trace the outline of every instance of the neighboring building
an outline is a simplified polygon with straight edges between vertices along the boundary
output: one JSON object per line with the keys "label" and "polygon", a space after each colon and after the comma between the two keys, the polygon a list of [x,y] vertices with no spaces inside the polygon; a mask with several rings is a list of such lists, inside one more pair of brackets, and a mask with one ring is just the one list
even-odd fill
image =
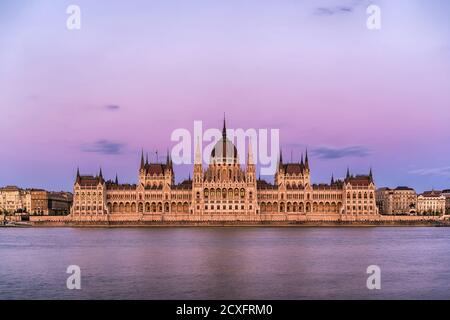
{"label": "neighboring building", "polygon": [[405,186],[401,186],[394,189],[386,188],[382,188],[378,189],[376,193],[377,205],[379,209],[381,214],[388,215],[416,214],[417,210],[417,195],[414,189]]}
{"label": "neighboring building", "polygon": [[29,191],[31,195],[31,210],[28,212],[32,215],[61,215],[70,213],[70,210],[73,199],[72,194],[67,192],[50,192],[45,190],[33,189]]}
{"label": "neighboring building", "polygon": [[35,215],[44,215],[69,214],[72,201],[72,194],[65,192],[51,192],[39,189],[23,189],[13,186],[7,186],[9,187],[0,188],[0,212],[7,212],[11,214],[16,213]]}
{"label": "neighboring building", "polygon": [[417,205],[418,211],[420,214],[433,215],[440,215],[445,213],[446,199],[442,192],[433,190],[434,191],[428,191],[418,196]]}
{"label": "neighboring building", "polygon": [[219,215],[238,220],[243,216],[261,214],[293,213],[313,216],[330,215],[366,216],[378,214],[375,199],[376,190],[371,171],[369,175],[353,176],[348,170],[345,180],[331,180],[330,184],[311,184],[308,154],[297,163],[284,163],[280,153],[279,161],[273,184],[256,178],[256,170],[250,145],[245,168],[240,165],[237,149],[228,138],[224,121],[222,137],[211,152],[210,163],[206,169],[203,168],[201,153],[199,147],[195,150],[194,176],[176,185],[172,161],[168,154],[165,163],[149,163],[142,152],[137,184],[119,184],[118,179],[105,181],[101,170],[97,176],[81,175],[78,169],[74,186],[74,203],[71,214],[78,219],[85,217],[89,221],[93,216],[106,215],[132,215],[173,214],[185,217],[189,215]]}
{"label": "neighboring building", "polygon": [[446,213],[447,215],[450,214],[450,189],[446,189],[448,190],[443,190],[442,193],[446,199]]}
{"label": "neighboring building", "polygon": [[30,208],[30,199],[29,195],[26,191],[15,186],[7,186],[0,189],[0,212],[6,212],[10,213],[21,212],[27,212]]}

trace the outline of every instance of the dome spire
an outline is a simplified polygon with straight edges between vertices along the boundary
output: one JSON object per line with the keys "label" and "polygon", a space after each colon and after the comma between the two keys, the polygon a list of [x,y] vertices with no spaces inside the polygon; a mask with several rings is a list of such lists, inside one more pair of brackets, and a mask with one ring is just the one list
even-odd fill
{"label": "dome spire", "polygon": [[222,136],[225,141],[226,138],[226,123],[225,112],[224,114],[223,125]]}

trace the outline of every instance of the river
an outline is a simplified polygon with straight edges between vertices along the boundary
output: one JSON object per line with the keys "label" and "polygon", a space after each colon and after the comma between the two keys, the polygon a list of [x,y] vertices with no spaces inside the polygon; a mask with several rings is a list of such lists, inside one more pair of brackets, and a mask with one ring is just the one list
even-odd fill
{"label": "river", "polygon": [[[220,228],[198,227],[160,228],[0,228],[0,299],[409,299],[450,299],[450,228],[404,227],[228,227]],[[381,290],[369,290],[366,285],[367,268],[372,265],[380,266],[381,275]],[[66,284],[69,265],[79,266],[81,273],[81,290],[68,290]]]}

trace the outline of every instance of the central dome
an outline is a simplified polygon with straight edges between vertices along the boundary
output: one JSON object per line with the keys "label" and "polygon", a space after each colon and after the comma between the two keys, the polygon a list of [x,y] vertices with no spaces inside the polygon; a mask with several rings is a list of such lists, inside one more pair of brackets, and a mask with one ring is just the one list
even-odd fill
{"label": "central dome", "polygon": [[224,118],[222,137],[216,144],[213,149],[211,153],[211,163],[238,163],[238,155],[236,146],[227,138],[225,120]]}
{"label": "central dome", "polygon": [[229,140],[225,137],[224,137],[218,141],[214,147],[211,153],[211,158],[213,163],[216,162],[220,162],[220,163],[224,162],[233,163],[237,162],[238,155],[236,146]]}

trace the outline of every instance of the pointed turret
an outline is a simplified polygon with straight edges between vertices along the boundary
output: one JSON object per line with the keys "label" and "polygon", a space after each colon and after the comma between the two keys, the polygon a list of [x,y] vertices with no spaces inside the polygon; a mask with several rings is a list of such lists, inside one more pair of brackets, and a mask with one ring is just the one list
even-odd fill
{"label": "pointed turret", "polygon": [[201,163],[202,165],[202,160],[200,144],[200,139],[201,138],[197,137],[197,141],[195,155],[195,159],[194,164],[200,165]]}
{"label": "pointed turret", "polygon": [[99,181],[102,185],[104,182],[102,171],[102,168],[100,167],[98,176],[99,180]]}
{"label": "pointed turret", "polygon": [[282,150],[280,147],[279,156],[278,167],[280,171],[283,167],[283,159],[282,154]]}
{"label": "pointed turret", "polygon": [[334,178],[334,174],[332,174],[331,181],[331,185],[333,185],[335,183]]}
{"label": "pointed turret", "polygon": [[167,149],[166,164],[168,167],[170,164],[169,149]]}
{"label": "pointed turret", "polygon": [[302,152],[301,157],[301,162],[300,163],[303,168],[304,165],[304,157]]}
{"label": "pointed turret", "polygon": [[306,148],[305,157],[305,166],[308,170],[309,168],[309,162],[308,155],[308,151]]}
{"label": "pointed turret", "polygon": [[347,168],[346,179],[349,179],[350,177],[350,171],[348,166]]}
{"label": "pointed turret", "polygon": [[254,164],[253,157],[253,152],[251,139],[250,137],[249,142],[248,148],[249,146],[248,155],[247,164],[253,165]]}
{"label": "pointed turret", "polygon": [[373,177],[372,168],[370,168],[369,174],[369,178],[372,183],[373,181]]}
{"label": "pointed turret", "polygon": [[118,183],[118,176],[116,172],[115,180],[115,184],[118,185],[119,181]]}
{"label": "pointed turret", "polygon": [[78,182],[79,183],[81,179],[79,168],[78,166],[77,168],[76,178],[76,182]]}
{"label": "pointed turret", "polygon": [[144,168],[144,164],[145,166],[144,161],[144,157],[143,148],[141,154],[141,158],[140,169],[143,170]]}
{"label": "pointed turret", "polygon": [[147,166],[149,163],[148,151],[146,154],[146,158],[145,165]]}
{"label": "pointed turret", "polygon": [[224,114],[223,125],[222,136],[225,141],[226,138],[226,125],[225,112]]}

